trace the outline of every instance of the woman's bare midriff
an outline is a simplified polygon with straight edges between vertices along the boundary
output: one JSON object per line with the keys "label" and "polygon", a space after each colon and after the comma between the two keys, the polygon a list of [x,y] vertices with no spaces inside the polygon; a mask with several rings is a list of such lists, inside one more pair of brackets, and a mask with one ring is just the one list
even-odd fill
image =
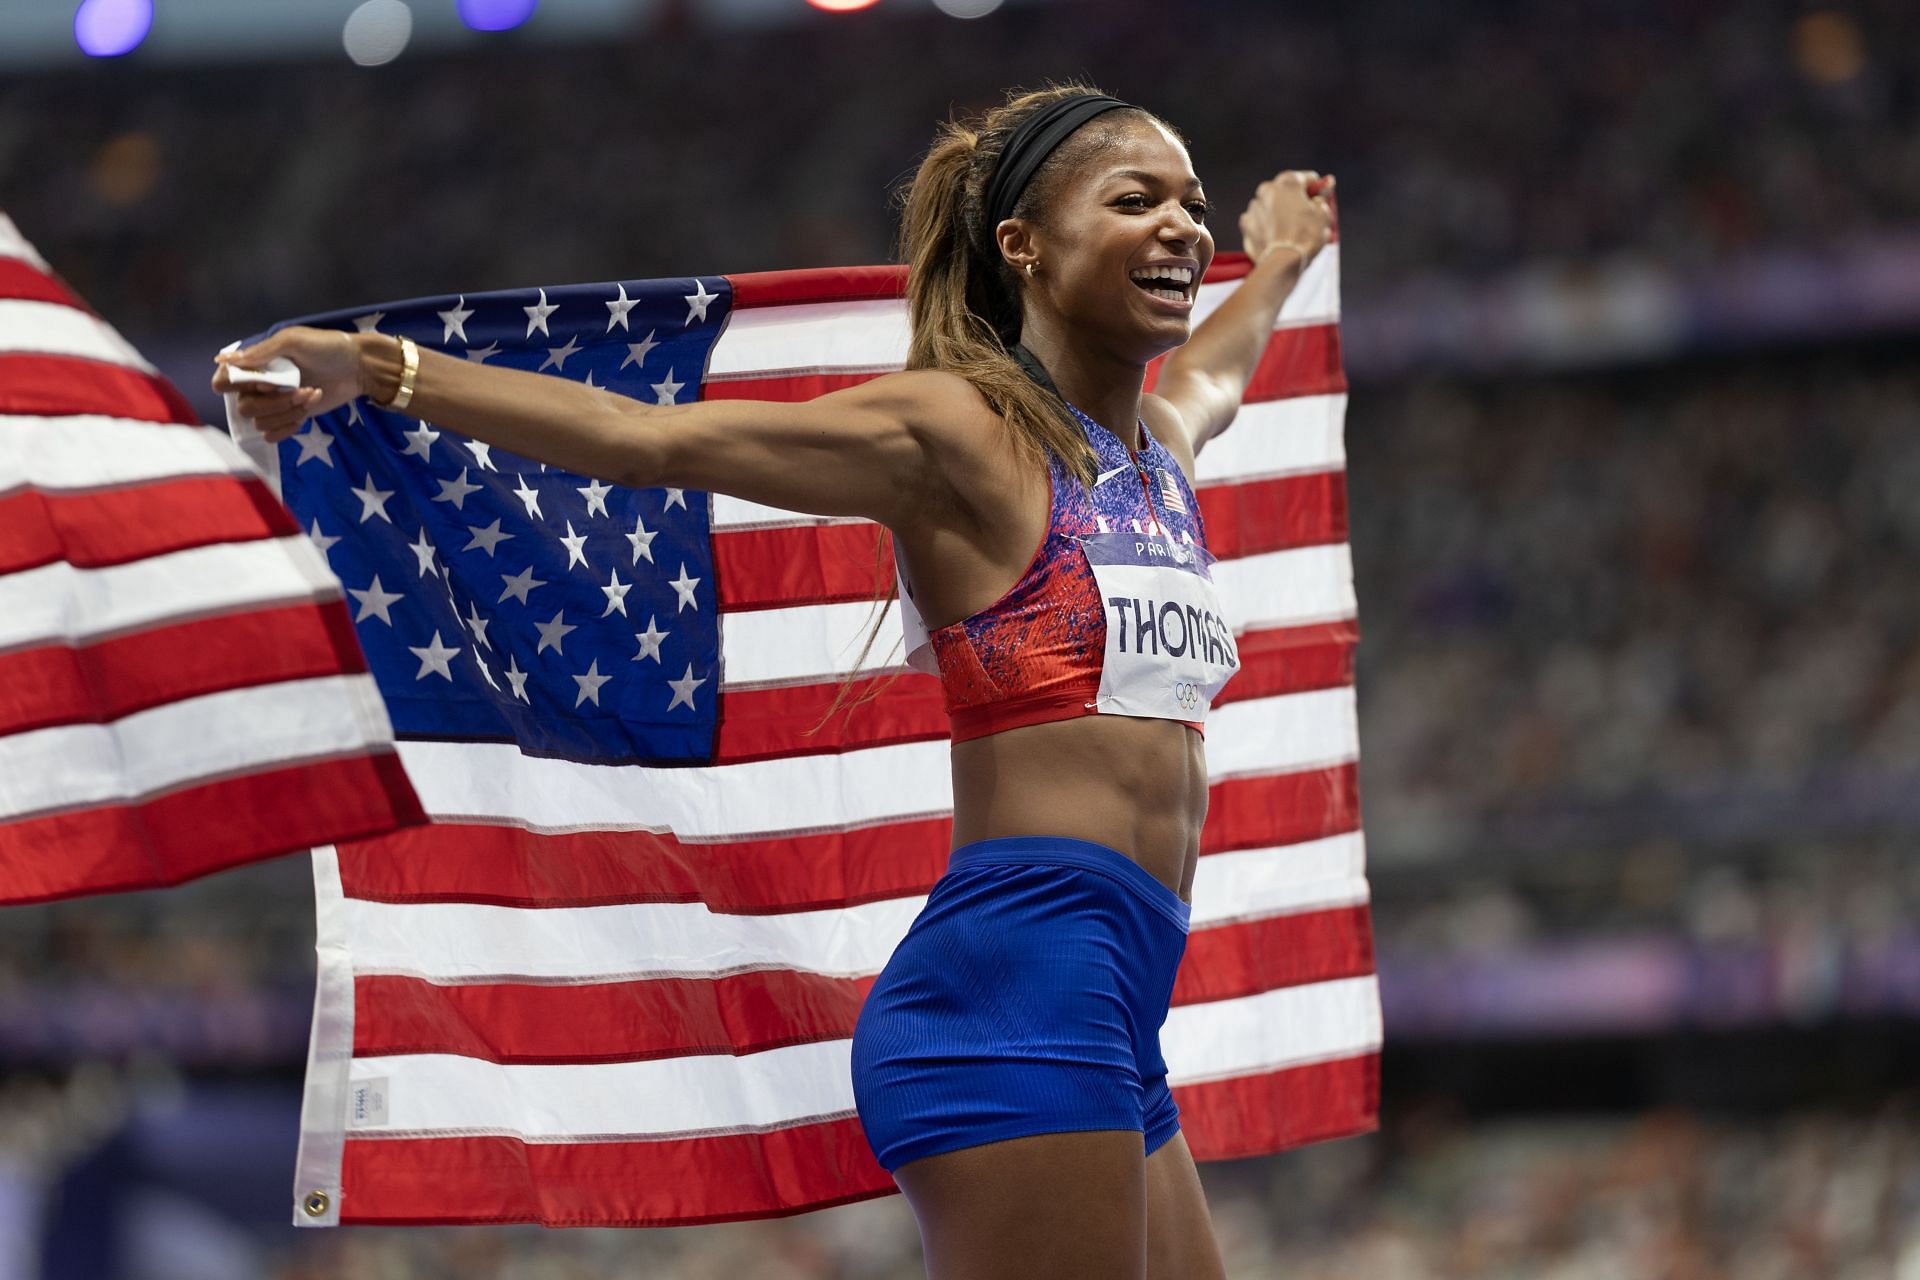
{"label": "woman's bare midriff", "polygon": [[1072,719],[1022,727],[954,744],[952,751],[956,847],[982,839],[1028,835],[1051,835],[1089,840],[1123,852],[1188,902],[1209,798],[1203,740],[1198,733],[1175,721],[1114,715],[1087,715]]}

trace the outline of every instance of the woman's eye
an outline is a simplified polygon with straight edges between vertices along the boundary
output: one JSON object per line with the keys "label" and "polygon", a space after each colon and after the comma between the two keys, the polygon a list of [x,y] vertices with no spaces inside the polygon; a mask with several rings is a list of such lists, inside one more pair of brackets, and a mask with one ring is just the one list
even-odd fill
{"label": "woman's eye", "polygon": [[1118,198],[1115,203],[1128,208],[1143,208],[1148,204],[1147,198],[1144,194],[1132,193]]}
{"label": "woman's eye", "polygon": [[1210,206],[1204,201],[1193,201],[1186,206],[1196,222],[1204,222],[1210,210]]}

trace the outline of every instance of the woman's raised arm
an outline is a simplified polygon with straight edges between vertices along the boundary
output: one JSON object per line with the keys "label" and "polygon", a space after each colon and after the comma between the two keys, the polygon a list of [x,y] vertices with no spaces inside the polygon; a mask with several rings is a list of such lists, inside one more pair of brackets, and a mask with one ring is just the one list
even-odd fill
{"label": "woman's raised arm", "polygon": [[[894,374],[803,403],[724,401],[657,407],[569,380],[463,360],[421,349],[413,396],[405,412],[480,441],[581,474],[633,487],[672,486],[712,490],[804,513],[865,516],[892,527],[926,507],[930,487],[943,483],[936,447],[950,415],[941,406],[955,394],[949,374]],[[306,420],[364,394],[380,404],[396,394],[401,376],[401,344],[392,337],[292,326],[248,348],[216,356],[215,391],[238,391],[240,412],[254,419],[269,442],[284,440]],[[285,355],[302,370],[302,388],[277,389],[229,381],[227,367],[256,368]]]}
{"label": "woman's raised arm", "polygon": [[1286,171],[1261,185],[1240,221],[1245,247],[1256,265],[1230,297],[1193,331],[1189,341],[1168,356],[1154,392],[1177,410],[1194,454],[1231,422],[1269,339],[1278,313],[1306,266],[1331,238],[1333,178],[1306,171]]}

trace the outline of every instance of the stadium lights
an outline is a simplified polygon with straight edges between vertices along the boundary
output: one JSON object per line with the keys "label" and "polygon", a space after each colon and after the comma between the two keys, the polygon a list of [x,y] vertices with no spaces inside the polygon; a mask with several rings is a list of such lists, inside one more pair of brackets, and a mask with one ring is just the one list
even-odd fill
{"label": "stadium lights", "polygon": [[947,15],[962,19],[972,19],[982,17],[999,9],[1004,0],[934,0],[935,7]]}
{"label": "stadium lights", "polygon": [[342,34],[343,45],[349,57],[360,66],[375,66],[390,62],[403,51],[412,34],[413,15],[405,0],[365,0],[347,17]]}
{"label": "stadium lights", "polygon": [[504,31],[519,26],[529,18],[537,6],[539,0],[456,0],[455,8],[460,18],[469,28],[479,31]]}
{"label": "stadium lights", "polygon": [[850,12],[872,7],[878,0],[808,0],[809,4],[818,9],[829,12]]}
{"label": "stadium lights", "polygon": [[96,57],[112,57],[128,53],[143,41],[152,26],[153,8],[151,0],[83,0],[75,12],[73,24],[75,41],[86,54]]}

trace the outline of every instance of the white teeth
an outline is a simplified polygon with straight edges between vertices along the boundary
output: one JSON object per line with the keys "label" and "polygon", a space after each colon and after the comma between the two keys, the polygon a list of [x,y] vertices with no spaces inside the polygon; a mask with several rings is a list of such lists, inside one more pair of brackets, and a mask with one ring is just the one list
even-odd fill
{"label": "white teeth", "polygon": [[1184,291],[1156,288],[1146,290],[1151,295],[1173,301],[1187,301],[1187,296]]}
{"label": "white teeth", "polygon": [[1162,267],[1148,267],[1135,269],[1129,274],[1133,279],[1166,279],[1175,280],[1185,284],[1190,284],[1194,276],[1193,268],[1164,266]]}

